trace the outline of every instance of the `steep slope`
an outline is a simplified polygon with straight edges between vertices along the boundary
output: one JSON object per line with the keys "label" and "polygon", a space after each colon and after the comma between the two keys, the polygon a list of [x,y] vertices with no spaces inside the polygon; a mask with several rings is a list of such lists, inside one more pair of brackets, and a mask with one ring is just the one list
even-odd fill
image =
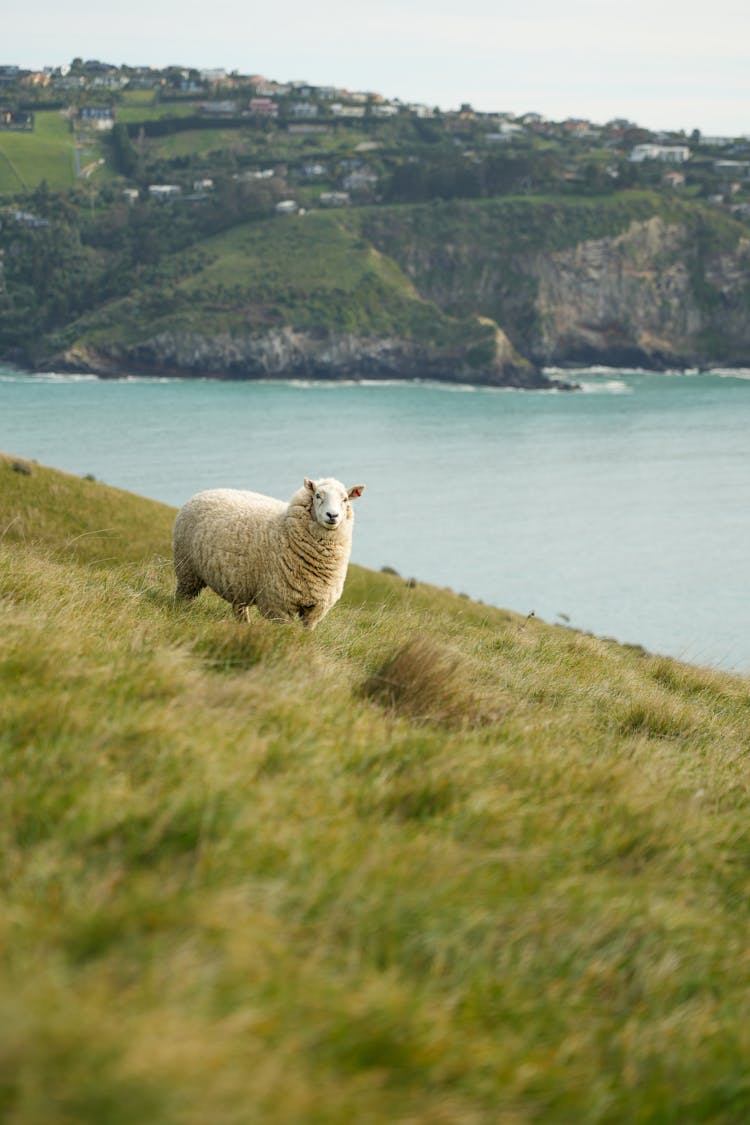
{"label": "steep slope", "polygon": [[416,1122],[738,1121],[747,1119],[750,992],[747,945],[750,690],[746,680],[707,672],[473,603],[450,593],[353,567],[342,602],[312,636],[259,619],[240,626],[213,595],[178,608],[171,597],[169,508],[84,480],[0,456],[0,947],[0,1116],[19,1125],[84,1121],[171,1125],[408,1120]]}
{"label": "steep slope", "polygon": [[394,258],[420,292],[447,312],[459,316],[470,310],[492,317],[504,329],[517,349],[538,364],[581,363],[637,364],[651,367],[750,363],[750,242],[746,226],[700,204],[679,203],[636,191],[608,197],[577,200],[527,198],[366,210],[350,218],[377,247]]}
{"label": "steep slope", "polygon": [[517,355],[495,326],[470,314],[453,317],[422,297],[393,261],[344,227],[335,215],[321,212],[238,226],[174,258],[163,272],[168,279],[99,309],[66,332],[64,350],[45,362],[106,374],[128,371],[213,374],[231,378],[291,377],[341,378],[418,377],[519,385],[549,385],[530,362]]}

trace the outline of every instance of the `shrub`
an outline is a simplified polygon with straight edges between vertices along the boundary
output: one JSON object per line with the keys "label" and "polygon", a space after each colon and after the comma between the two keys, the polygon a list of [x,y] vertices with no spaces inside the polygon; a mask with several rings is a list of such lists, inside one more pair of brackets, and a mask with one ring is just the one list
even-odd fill
{"label": "shrub", "polygon": [[456,725],[477,725],[491,717],[483,711],[481,700],[473,687],[471,670],[460,653],[450,649],[427,636],[416,636],[398,648],[367,680],[363,686],[364,695],[397,712],[403,713],[414,719]]}

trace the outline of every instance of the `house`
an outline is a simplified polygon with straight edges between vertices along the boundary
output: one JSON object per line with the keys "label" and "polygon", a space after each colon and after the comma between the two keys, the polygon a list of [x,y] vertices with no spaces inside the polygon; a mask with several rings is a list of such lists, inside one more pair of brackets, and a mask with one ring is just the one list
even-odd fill
{"label": "house", "polygon": [[289,215],[297,213],[299,209],[297,202],[294,200],[281,200],[275,206],[275,212],[279,215]]}
{"label": "house", "polygon": [[0,65],[0,86],[9,86],[17,84],[25,72],[21,71],[20,67],[13,65]]}
{"label": "house", "polygon": [[319,108],[315,103],[307,101],[308,102],[297,102],[292,104],[290,108],[291,117],[309,119],[318,116]]}
{"label": "house", "polygon": [[675,171],[668,171],[662,177],[662,183],[669,188],[676,189],[684,187],[685,183],[685,177],[684,173]]}
{"label": "house", "polygon": [[22,110],[14,110],[7,108],[0,108],[0,130],[27,131],[33,131],[34,127],[34,116],[33,112]]}
{"label": "house", "polygon": [[230,100],[218,100],[202,102],[199,107],[202,113],[211,116],[231,116],[237,113],[238,106],[236,101]]}
{"label": "house", "polygon": [[256,94],[260,97],[264,97],[269,98],[287,96],[291,91],[291,87],[287,84],[281,84],[274,81],[262,81],[254,83]]}
{"label": "house", "polygon": [[226,81],[228,75],[226,69],[220,68],[214,68],[212,69],[204,69],[199,71],[200,78],[205,83],[213,85],[220,84]]}
{"label": "house", "polygon": [[714,171],[718,173],[742,179],[750,179],[750,162],[746,161],[724,160],[716,160],[713,164]]}
{"label": "house", "polygon": [[250,99],[249,105],[249,109],[252,114],[258,117],[273,118],[278,115],[278,104],[268,97],[255,97]]}
{"label": "house", "polygon": [[77,115],[78,119],[81,124],[100,131],[112,129],[115,123],[115,116],[114,111],[111,107],[93,106],[86,106],[80,108]]}
{"label": "house", "polygon": [[332,191],[328,192],[322,192],[319,197],[319,202],[322,207],[340,207],[349,205],[351,201],[350,194],[345,191]]}
{"label": "house", "polygon": [[394,117],[398,115],[400,111],[398,106],[391,103],[373,104],[371,111],[375,116],[383,118]]}
{"label": "house", "polygon": [[690,159],[691,153],[688,146],[678,145],[670,146],[651,143],[635,145],[628,158],[630,162],[639,163],[650,160],[656,160],[667,163],[684,163]]}
{"label": "house", "polygon": [[135,188],[125,188],[122,192],[122,196],[129,204],[133,204],[137,202],[139,198],[139,190]]}
{"label": "house", "polygon": [[271,179],[276,174],[273,168],[259,170],[248,170],[234,174],[233,179],[242,182]]}
{"label": "house", "polygon": [[173,184],[156,184],[148,186],[149,195],[153,198],[163,202],[173,199],[181,195],[181,187]]}
{"label": "house", "polygon": [[210,178],[204,178],[193,181],[193,190],[196,192],[203,192],[213,190],[214,186],[214,181]]}
{"label": "house", "polygon": [[50,226],[49,221],[33,214],[22,210],[12,210],[9,215],[16,223],[29,229],[42,229]]}
{"label": "house", "polygon": [[346,191],[370,191],[376,186],[379,176],[369,169],[365,168],[351,171],[342,181],[343,186]]}
{"label": "house", "polygon": [[302,174],[305,178],[310,179],[320,177],[326,175],[326,166],[320,163],[307,163],[302,166],[301,171]]}
{"label": "house", "polygon": [[358,105],[346,105],[339,102],[331,103],[330,109],[334,116],[346,118],[364,118],[366,111],[366,107]]}

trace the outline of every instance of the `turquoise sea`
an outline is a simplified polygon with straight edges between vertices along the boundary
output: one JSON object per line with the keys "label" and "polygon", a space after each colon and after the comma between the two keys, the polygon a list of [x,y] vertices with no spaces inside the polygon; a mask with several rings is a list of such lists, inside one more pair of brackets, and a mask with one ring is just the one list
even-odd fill
{"label": "turquoise sea", "polygon": [[583,386],[579,393],[513,391],[420,383],[249,383],[147,378],[102,381],[90,376],[31,375],[0,365],[0,449],[180,506],[196,490],[214,486],[243,487],[287,497],[306,476],[333,475],[350,484],[365,482],[368,490],[358,503],[353,560],[375,568],[393,566],[403,575],[450,587],[487,602],[626,641],[696,663],[750,672],[750,371],[671,375],[609,371],[565,372]]}

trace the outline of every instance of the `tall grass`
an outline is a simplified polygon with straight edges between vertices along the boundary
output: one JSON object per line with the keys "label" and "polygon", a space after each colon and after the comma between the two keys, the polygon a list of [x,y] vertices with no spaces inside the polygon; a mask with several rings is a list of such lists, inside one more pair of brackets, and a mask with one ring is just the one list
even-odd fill
{"label": "tall grass", "polygon": [[26,476],[0,457],[0,1120],[29,1123],[461,1122],[743,1121],[749,1116],[750,972],[747,951],[750,833],[747,816],[750,693],[747,680],[690,667],[483,606],[431,587],[352,567],[343,600],[312,635],[255,618],[241,626],[213,594],[179,606],[172,598],[168,507],[37,466]]}

